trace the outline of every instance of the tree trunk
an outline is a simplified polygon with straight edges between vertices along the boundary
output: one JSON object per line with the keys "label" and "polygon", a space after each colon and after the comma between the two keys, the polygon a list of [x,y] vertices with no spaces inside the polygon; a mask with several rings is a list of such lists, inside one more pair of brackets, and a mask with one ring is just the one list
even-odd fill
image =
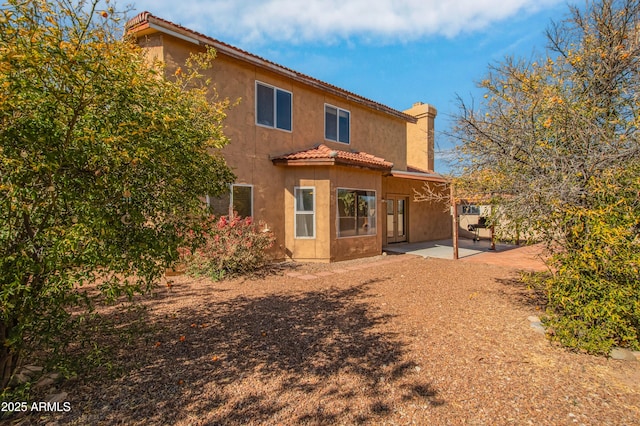
{"label": "tree trunk", "polygon": [[7,343],[11,332],[16,325],[15,320],[10,320],[7,322],[0,323],[0,339],[2,339],[2,345],[0,345],[0,371],[1,375],[0,380],[0,389],[5,389],[8,385],[17,367],[18,361],[18,357],[13,346]]}
{"label": "tree trunk", "polygon": [[452,220],[452,231],[453,253],[453,259],[456,260],[459,258],[458,235],[458,229],[459,225],[458,218],[457,205],[458,205],[454,195],[454,190],[453,185],[454,184],[450,183],[450,197]]}

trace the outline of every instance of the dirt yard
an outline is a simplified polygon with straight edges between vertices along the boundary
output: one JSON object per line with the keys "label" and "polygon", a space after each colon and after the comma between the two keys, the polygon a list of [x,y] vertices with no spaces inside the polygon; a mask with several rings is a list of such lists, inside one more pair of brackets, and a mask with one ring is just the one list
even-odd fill
{"label": "dirt yard", "polygon": [[123,314],[111,307],[102,310],[115,329],[132,321],[135,315],[144,315],[141,335],[135,340],[112,346],[111,357],[124,367],[118,377],[65,380],[49,392],[65,392],[73,410],[68,413],[33,414],[18,421],[22,424],[129,425],[334,425],[338,424],[409,425],[506,425],[640,425],[640,362],[620,361],[569,352],[552,344],[532,328],[528,317],[541,314],[540,299],[520,283],[516,271],[503,266],[396,255],[325,265],[300,265],[264,279],[215,282],[180,276],[143,301],[146,309]]}

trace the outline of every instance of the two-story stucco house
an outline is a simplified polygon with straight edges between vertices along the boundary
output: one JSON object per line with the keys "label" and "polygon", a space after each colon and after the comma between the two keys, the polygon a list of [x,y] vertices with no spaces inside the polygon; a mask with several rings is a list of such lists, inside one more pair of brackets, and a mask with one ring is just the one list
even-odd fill
{"label": "two-story stucco house", "polygon": [[413,191],[426,183],[444,182],[433,170],[435,107],[419,102],[406,111],[399,111],[277,64],[194,31],[144,12],[129,21],[126,28],[149,53],[152,58],[164,61],[169,76],[185,62],[191,52],[203,51],[207,45],[216,49],[217,57],[209,73],[220,97],[241,102],[229,110],[225,124],[225,132],[232,142],[221,151],[237,177],[228,197],[221,199],[207,199],[214,211],[252,216],[267,223],[277,238],[276,256],[303,261],[336,261],[380,254],[386,245],[402,242],[416,242],[447,238],[451,236],[451,218],[441,205],[413,202]]}

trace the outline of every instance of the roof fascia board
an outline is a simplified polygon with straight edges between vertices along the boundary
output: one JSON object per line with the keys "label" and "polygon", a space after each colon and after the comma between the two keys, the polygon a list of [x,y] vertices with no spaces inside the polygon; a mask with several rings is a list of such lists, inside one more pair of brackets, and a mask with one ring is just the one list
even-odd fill
{"label": "roof fascia board", "polygon": [[202,43],[200,41],[194,38],[172,30],[160,25],[158,25],[152,22],[149,22],[149,28],[172,36],[197,45],[199,45]]}
{"label": "roof fascia board", "polygon": [[273,159],[272,162],[277,166],[292,166],[296,167],[313,166],[341,166],[358,168],[370,170],[383,171],[388,171],[389,167],[374,165],[376,164],[368,164],[355,161],[350,161],[342,159],[323,159],[298,159],[294,160],[278,159]]}
{"label": "roof fascia board", "polygon": [[391,170],[391,176],[394,177],[409,179],[428,181],[440,182],[445,183],[449,181],[446,178],[438,174],[423,173],[406,171],[398,170]]}
{"label": "roof fascia board", "polygon": [[343,99],[366,106],[371,109],[394,116],[400,119],[414,124],[417,123],[417,118],[413,116],[356,96],[342,91],[327,84],[311,79],[304,75],[277,65],[245,52],[237,50],[230,46],[218,42],[208,37],[178,28],[172,29],[173,25],[166,21],[157,19],[151,14],[147,19],[149,24],[149,28],[186,41],[194,44],[210,46],[230,57],[255,65],[292,79],[303,84],[334,95]]}
{"label": "roof fascia board", "polygon": [[335,159],[329,159],[322,158],[318,159],[297,159],[293,160],[287,159],[273,159],[272,161],[275,165],[296,166],[310,166],[327,165],[331,166],[336,164]]}

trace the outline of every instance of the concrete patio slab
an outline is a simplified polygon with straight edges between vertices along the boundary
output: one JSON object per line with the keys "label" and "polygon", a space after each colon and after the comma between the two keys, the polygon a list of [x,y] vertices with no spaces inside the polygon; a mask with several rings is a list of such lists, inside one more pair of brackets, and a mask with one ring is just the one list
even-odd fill
{"label": "concrete patio slab", "polygon": [[[512,244],[496,244],[496,250],[490,250],[491,245],[489,240],[481,240],[476,242],[468,239],[459,239],[459,260],[467,262],[474,262],[492,264],[527,270],[543,271],[547,269],[541,257],[542,247],[538,245],[528,246],[520,246]],[[410,254],[425,257],[448,259],[453,259],[453,243],[451,239],[419,243],[403,243],[391,245],[384,248],[386,253],[395,253]]]}
{"label": "concrete patio slab", "polygon": [[[424,257],[440,258],[445,259],[453,259],[453,243],[451,239],[446,240],[441,240],[417,243],[402,243],[394,244],[384,247],[384,251],[390,253],[399,253],[416,255]],[[482,240],[477,242],[467,239],[459,239],[459,258],[466,257],[489,251],[490,245],[490,241],[486,240]],[[502,251],[518,246],[501,244],[496,247],[497,250]]]}

